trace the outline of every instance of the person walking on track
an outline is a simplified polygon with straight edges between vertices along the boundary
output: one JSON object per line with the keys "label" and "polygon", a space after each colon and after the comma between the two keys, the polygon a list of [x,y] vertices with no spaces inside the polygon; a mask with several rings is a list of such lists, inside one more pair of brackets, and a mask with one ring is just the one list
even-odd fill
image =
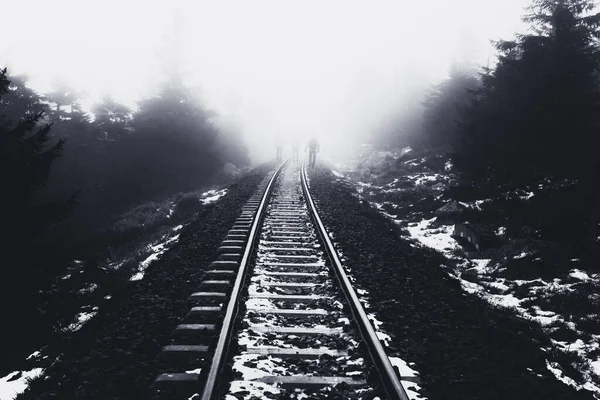
{"label": "person walking on track", "polygon": [[307,144],[305,149],[305,153],[308,149],[309,153],[309,167],[314,167],[316,162],[316,154],[319,152],[320,148],[319,144],[315,136],[316,135],[313,135]]}

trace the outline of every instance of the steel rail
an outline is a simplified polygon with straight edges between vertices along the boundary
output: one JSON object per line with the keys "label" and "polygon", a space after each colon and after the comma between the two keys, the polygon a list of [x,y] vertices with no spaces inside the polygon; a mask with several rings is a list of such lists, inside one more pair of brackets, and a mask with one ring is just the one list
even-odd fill
{"label": "steel rail", "polygon": [[375,332],[342,265],[334,246],[330,239],[318,213],[314,202],[310,193],[306,172],[306,162],[302,163],[301,173],[302,189],[319,235],[325,244],[326,251],[333,265],[334,269],[346,298],[350,306],[352,314],[358,325],[361,334],[369,352],[372,361],[379,373],[385,392],[390,400],[410,400],[401,383],[399,378],[390,362],[388,357]]}
{"label": "steel rail", "polygon": [[210,367],[200,399],[205,400],[214,400],[218,394],[219,384],[219,378],[227,357],[229,342],[231,338],[239,309],[239,299],[243,289],[250,258],[256,243],[258,229],[266,209],[266,205],[272,190],[274,182],[287,162],[286,160],[278,168],[273,175],[268,184],[255,215],[244,252],[229,300],[214,354],[210,363]]}

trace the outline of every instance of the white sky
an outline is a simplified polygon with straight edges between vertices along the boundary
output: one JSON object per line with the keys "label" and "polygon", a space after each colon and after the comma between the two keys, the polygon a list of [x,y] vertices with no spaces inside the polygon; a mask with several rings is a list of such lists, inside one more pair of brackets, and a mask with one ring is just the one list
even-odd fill
{"label": "white sky", "polygon": [[30,76],[32,86],[41,91],[47,91],[60,75],[87,93],[91,102],[106,91],[128,104],[149,93],[159,73],[158,55],[164,48],[164,37],[172,31],[175,12],[180,16],[180,47],[183,57],[183,68],[189,75],[190,84],[199,84],[208,102],[219,110],[227,111],[227,96],[236,95],[242,99],[241,112],[253,153],[258,155],[258,143],[272,150],[272,135],[316,132],[325,144],[372,129],[388,110],[418,101],[423,89],[444,77],[452,60],[471,59],[482,66],[492,54],[489,39],[510,38],[516,30],[523,30],[520,18],[527,0],[432,0],[426,1],[382,0],[188,0],[153,1],[149,0],[0,0],[0,64]]}

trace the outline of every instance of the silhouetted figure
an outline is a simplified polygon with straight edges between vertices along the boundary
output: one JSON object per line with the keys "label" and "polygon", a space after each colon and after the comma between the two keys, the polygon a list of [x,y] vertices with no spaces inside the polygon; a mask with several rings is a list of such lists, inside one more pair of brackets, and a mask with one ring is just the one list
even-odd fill
{"label": "silhouetted figure", "polygon": [[295,162],[297,162],[299,157],[298,158],[299,148],[299,141],[297,137],[293,137],[291,142],[292,154],[294,163]]}
{"label": "silhouetted figure", "polygon": [[307,145],[305,149],[305,153],[307,149],[309,152],[309,167],[314,167],[316,162],[316,154],[319,152],[320,148],[319,144],[315,136],[312,136]]}
{"label": "silhouetted figure", "polygon": [[276,160],[281,162],[282,158],[283,142],[281,138],[277,138],[275,143],[276,151]]}

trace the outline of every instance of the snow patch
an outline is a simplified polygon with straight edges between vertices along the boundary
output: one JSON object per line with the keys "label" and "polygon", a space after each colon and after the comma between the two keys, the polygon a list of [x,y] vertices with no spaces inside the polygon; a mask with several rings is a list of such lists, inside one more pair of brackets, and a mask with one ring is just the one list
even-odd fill
{"label": "snow patch", "polygon": [[593,369],[595,374],[599,376],[600,376],[600,358],[597,359],[597,360],[590,363],[590,364]]}
{"label": "snow patch", "polygon": [[391,357],[388,357],[390,361],[393,366],[398,368],[401,378],[405,378],[410,377],[414,378],[419,376],[419,373],[410,367],[405,361],[398,357],[394,357],[390,356]]}
{"label": "snow patch", "polygon": [[488,264],[492,261],[489,259],[471,259],[470,261],[476,265],[472,268],[479,273],[483,273],[487,272],[487,268]]}
{"label": "snow patch", "polygon": [[79,291],[81,294],[90,293],[98,289],[98,285],[94,283],[91,283],[90,285],[85,288],[79,290]]}
{"label": "snow patch", "polygon": [[379,340],[383,342],[386,347],[390,347],[389,346],[391,339],[390,335],[389,335],[386,333],[380,331],[376,331],[376,334]]}
{"label": "snow patch", "polygon": [[410,400],[424,400],[427,398],[420,394],[421,388],[417,382],[419,382],[419,373],[413,369],[403,360],[398,357],[388,357],[392,365],[398,369],[400,376],[400,380],[403,387]]}
{"label": "snow patch", "polygon": [[[275,371],[278,367],[273,358],[265,358],[258,354],[243,354],[234,357],[233,365],[232,369],[241,375],[240,380],[247,381],[259,379],[268,376],[274,375]],[[250,367],[246,366],[246,364],[250,364],[254,366]]]}
{"label": "snow patch", "polygon": [[206,205],[212,203],[216,201],[222,197],[227,193],[227,189],[223,189],[219,190],[210,190],[206,192],[201,195],[201,200],[204,205]]}
{"label": "snow patch", "polygon": [[28,371],[15,371],[0,379],[0,400],[13,400],[28,387],[30,380],[37,378],[42,375],[44,368],[35,368]]}
{"label": "snow patch", "polygon": [[[263,398],[265,393],[269,393],[275,395],[280,393],[280,389],[274,385],[259,382],[245,381],[241,380],[237,380],[230,383],[229,393],[235,393],[244,392],[243,399],[252,399]],[[225,400],[238,400],[239,398],[230,394],[226,394]]]}
{"label": "snow patch", "polygon": [[576,387],[580,387],[579,386],[576,381],[575,381],[564,374],[557,363],[550,363],[547,359],[546,361],[546,365],[548,370],[549,370],[554,374],[557,379],[566,384],[570,386]]}
{"label": "snow patch", "polygon": [[534,194],[533,192],[529,192],[525,195],[521,196],[518,196],[523,200],[528,200],[535,195]]}
{"label": "snow patch", "polygon": [[[518,280],[512,281],[502,278],[497,278],[493,281],[486,281],[491,278],[483,271],[478,275],[483,282],[474,283],[461,278],[459,274],[450,273],[449,275],[458,280],[464,290],[469,293],[475,294],[493,305],[512,309],[522,318],[537,322],[545,330],[551,329],[558,323],[563,324],[573,331],[578,332],[575,323],[567,320],[562,316],[552,311],[544,310],[536,305],[525,307],[520,304],[529,299],[530,294],[535,296],[540,292],[550,294],[576,290],[571,287],[582,283],[568,284],[562,283],[561,279],[555,279],[551,282],[547,282],[539,278],[531,281]],[[588,390],[593,392],[600,393],[600,388],[590,377],[591,373],[599,377],[598,362],[594,363],[589,360],[588,354],[600,346],[600,336],[593,334],[591,339],[586,344],[581,338],[572,343],[562,342],[551,340],[554,346],[566,352],[574,353],[585,363],[589,364],[589,369],[580,371],[586,376],[587,383],[581,385],[565,374],[557,363],[546,360],[546,366],[560,381],[575,388]],[[529,287],[529,293],[523,298],[516,297],[511,291],[523,285],[536,283],[536,286]],[[572,270],[571,275],[578,279],[585,281],[585,277],[592,279],[585,273],[578,270]],[[486,291],[486,286],[491,286],[500,290],[503,294],[493,294]],[[546,353],[549,349],[542,348]]]}
{"label": "snow patch", "polygon": [[97,314],[97,307],[93,307],[95,308],[91,311],[87,312],[79,312],[75,317],[75,321],[70,324],[67,329],[73,332],[79,330],[83,325]]}
{"label": "snow patch", "polygon": [[179,234],[178,234],[160,243],[148,247],[152,252],[146,259],[139,263],[138,268],[136,272],[130,279],[130,281],[137,281],[143,279],[145,271],[152,262],[159,259],[162,254],[169,248],[168,246],[178,241],[179,239]]}
{"label": "snow patch", "polygon": [[437,228],[428,228],[436,219],[436,217],[429,219],[424,219],[420,222],[412,226],[408,225],[407,229],[411,236],[419,241],[423,245],[437,250],[451,257],[453,251],[457,248],[457,243],[452,237],[454,230],[453,225],[443,225]]}
{"label": "snow patch", "polygon": [[582,271],[576,269],[572,269],[569,275],[569,276],[583,281],[588,281],[591,279],[588,274]]}
{"label": "snow patch", "polygon": [[521,259],[525,257],[529,254],[530,254],[532,253],[522,252],[518,255],[513,257],[513,259]]}

